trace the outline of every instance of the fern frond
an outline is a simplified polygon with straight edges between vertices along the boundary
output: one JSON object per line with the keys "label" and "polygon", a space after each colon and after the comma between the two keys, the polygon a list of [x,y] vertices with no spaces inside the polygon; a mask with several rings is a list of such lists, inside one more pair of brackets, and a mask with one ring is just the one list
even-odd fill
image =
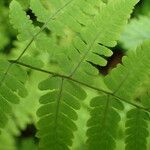
{"label": "fern frond", "polygon": [[[44,8],[44,6],[40,0],[31,0],[31,8],[34,13],[37,17],[37,19],[39,22],[46,23],[47,21],[48,16],[52,16],[52,21],[48,23],[47,28],[58,35],[64,35],[65,31],[66,28],[70,28],[73,31],[79,32],[82,28],[83,26],[87,26],[86,25],[91,18],[97,13],[97,9],[93,7],[95,6],[99,7],[102,2],[100,1],[102,0],[91,1],[93,2],[82,0],[84,1],[74,0],[62,0],[64,1],[58,0],[57,2],[55,1],[51,1],[47,2],[47,6],[45,6]],[[57,16],[53,16],[53,14],[57,13],[57,11],[62,7],[60,6],[65,6],[62,11],[57,14]],[[41,9],[43,13],[39,13]],[[46,9],[45,7],[46,7],[48,8]]]}
{"label": "fern frond", "polygon": [[[101,66],[105,66],[107,62],[104,58],[109,56],[113,53],[109,49],[104,46],[108,46],[111,47],[115,46],[121,32],[128,19],[133,7],[139,0],[126,1],[122,0],[123,1],[110,1],[106,4],[101,1],[88,1],[70,0],[60,1],[61,7],[57,7],[58,2],[52,1],[49,3],[52,8],[50,13],[47,11],[39,0],[31,0],[31,8],[37,17],[37,20],[44,23],[44,27],[47,27],[52,33],[54,38],[50,39],[43,33],[39,39],[38,37],[36,43],[39,48],[49,50],[49,46],[50,47],[56,51],[55,55],[58,57],[57,60],[63,56],[62,61],[59,61],[61,65],[69,62],[70,65],[66,68],[63,66],[66,74],[70,74],[71,77],[81,65],[85,68],[84,70],[89,73],[93,75],[98,74],[98,71],[88,62],[92,62],[92,64],[97,64]],[[46,20],[51,13],[51,21]],[[69,58],[72,62],[63,61],[66,60]],[[62,54],[60,55],[60,49],[62,50]],[[65,58],[64,53],[68,54]],[[40,10],[43,10],[43,13],[40,13]],[[66,42],[65,46],[61,44]],[[46,45],[42,48],[40,45]],[[121,8],[123,4],[125,7]],[[104,22],[110,22],[107,24]],[[58,44],[61,47],[57,47]],[[61,36],[60,39],[57,37]],[[83,72],[82,70],[78,72]],[[109,35],[109,37],[106,36]]]}
{"label": "fern frond", "polygon": [[113,97],[109,96],[97,96],[91,100],[91,104],[90,104],[93,109],[91,111],[91,117],[88,121],[88,124],[87,124],[89,128],[87,131],[88,141],[87,139],[88,149],[91,150],[114,150],[116,146],[116,141],[115,141],[117,134],[118,124],[120,120],[121,119],[119,113],[118,114],[117,110],[123,110],[124,107],[122,103],[114,99]]}
{"label": "fern frond", "polygon": [[123,45],[124,47],[128,49],[131,49],[138,48],[136,47],[143,43],[144,40],[150,40],[150,16],[141,16],[137,19],[132,19],[128,25],[126,26],[125,30],[121,36],[120,41]]}
{"label": "fern frond", "polygon": [[[97,10],[95,7],[96,7],[100,6],[101,2],[100,0],[92,1],[92,4],[90,1],[68,0],[60,1],[62,0],[54,1],[48,1],[46,6],[42,5],[42,2],[38,0],[31,0],[31,6],[30,6],[38,21],[44,23],[42,24],[47,24],[47,29],[51,32],[50,36],[45,35],[43,34],[38,40],[37,38],[36,44],[38,48],[48,51],[50,56],[52,55],[54,61],[54,58],[57,52],[60,53],[60,49],[62,49],[62,47],[65,47],[72,44],[72,41],[75,35],[81,31],[84,27],[93,17],[93,10],[96,14]],[[52,20],[49,22],[47,22],[48,15],[52,17]],[[85,11],[91,10],[86,14],[83,9],[87,10]],[[40,46],[42,45],[46,45],[44,47]],[[64,11],[58,11],[62,9]],[[55,54],[53,51],[55,48]],[[61,6],[66,6],[62,8]],[[52,48],[50,50],[49,46],[50,47]],[[40,13],[41,11],[42,9],[42,13]],[[57,12],[57,15],[53,15],[56,14]]]}
{"label": "fern frond", "polygon": [[132,109],[127,113],[126,130],[126,141],[125,139],[126,145],[126,150],[147,150],[147,139],[146,139],[148,136],[149,135],[148,130],[148,121],[150,121],[150,119],[149,114],[144,111],[137,108],[136,109]]}
{"label": "fern frond", "polygon": [[[65,45],[61,43],[56,50],[57,62],[60,68],[59,72],[60,72],[66,76],[70,77],[91,85],[95,84],[95,76],[97,78],[98,72],[89,62],[100,65],[101,66],[105,66],[107,62],[104,57],[109,57],[112,53],[108,47],[114,47],[125,24],[126,24],[134,5],[138,2],[137,0],[127,1],[122,0],[110,1],[106,4],[100,2],[100,10],[95,13],[94,16],[90,17],[80,8],[90,10],[88,6],[94,7],[96,2],[92,4],[92,1],[84,1],[74,0],[72,4],[63,12],[61,12],[58,16],[48,23],[48,28],[52,31],[57,35],[65,36],[66,31],[67,32],[71,33],[71,38],[69,35],[69,42]],[[54,76],[42,82],[39,86],[41,90],[51,90],[49,93],[41,97],[40,101],[42,105],[39,109],[37,113],[40,119],[37,125],[39,130],[38,135],[40,139],[40,148],[45,150],[48,149],[56,150],[63,149],[68,149],[72,145],[73,131],[76,130],[76,126],[73,121],[77,120],[77,115],[75,110],[80,109],[79,104],[76,104],[78,102],[77,99],[85,99],[85,92],[76,84],[78,83],[73,83],[65,78],[61,77]],[[104,133],[98,132],[98,136],[105,136],[105,140],[108,139],[109,143],[108,145],[102,138],[98,143],[102,144],[102,149],[114,149],[115,145],[114,139],[116,136],[117,125],[120,119],[120,117],[115,109],[123,109],[123,105],[116,101],[111,97],[108,100],[105,96],[104,99],[98,108],[96,106],[96,112],[101,114],[101,106],[103,111],[106,116],[103,121],[103,117],[98,115],[97,121],[98,123],[98,118],[106,123],[99,128],[103,131],[103,127],[105,128]],[[75,8],[81,12],[83,16],[83,22],[84,18],[88,17],[89,22],[84,22],[85,26],[84,28],[80,23],[80,20],[72,24],[68,22],[72,22],[73,19],[81,19],[74,16],[68,18],[68,13],[71,13]],[[35,7],[34,3],[37,1],[33,0],[32,8],[39,17],[41,21],[45,21],[44,15],[40,16],[37,10],[43,7],[39,2],[37,4],[41,6]],[[89,137],[90,150],[94,144],[95,149],[96,148],[93,141],[97,136],[93,136]],[[113,123],[111,119],[111,115],[115,118],[113,130],[112,131],[109,125],[113,126],[112,125]],[[94,132],[91,127],[88,131],[90,135]],[[86,3],[85,8],[81,5]],[[77,25],[82,27],[76,29]],[[93,115],[90,120],[95,119]],[[108,114],[107,111],[113,112]],[[88,126],[93,126],[93,123]],[[76,15],[73,12],[72,15]],[[70,86],[70,82],[73,86]],[[62,24],[59,23],[61,20]],[[73,106],[72,102],[75,103]],[[65,122],[66,126],[63,125]],[[96,84],[98,84],[97,79]],[[107,129],[109,130],[107,133]],[[72,107],[77,106],[79,107]],[[109,145],[111,146],[107,147]]]}
{"label": "fern frond", "polygon": [[[109,57],[112,53],[109,47],[113,47],[116,45],[124,26],[125,26],[134,6],[139,0],[110,0],[106,3],[104,3],[100,0],[96,0],[92,1],[88,0],[78,0],[50,1],[52,9],[50,7],[50,12],[47,11],[39,0],[31,0],[31,8],[37,17],[37,20],[44,24],[41,29],[35,28],[30,20],[17,2],[13,1],[10,6],[11,12],[12,24],[14,24],[15,28],[19,30],[21,39],[24,40],[30,39],[29,43],[23,52],[29,47],[34,40],[37,48],[43,49],[55,53],[56,60],[55,64],[58,68],[55,69],[56,74],[55,74],[39,84],[39,89],[48,92],[40,98],[41,107],[38,109],[37,114],[40,118],[37,126],[39,130],[37,134],[40,139],[40,149],[47,150],[69,150],[71,145],[72,145],[73,133],[77,128],[75,122],[77,120],[78,116],[76,112],[80,108],[80,104],[79,100],[82,100],[86,98],[86,93],[78,84],[81,80],[83,85],[98,85],[99,81],[97,80],[98,70],[93,65],[105,66],[107,63],[105,57]],[[120,122],[120,117],[117,111],[123,109],[123,105],[111,96],[105,96],[101,97],[99,96],[92,99],[91,104],[93,108],[91,114],[91,118],[88,122],[89,129],[87,133],[88,137],[89,149],[94,150],[101,148],[103,150],[107,149],[114,150],[116,141],[115,142],[119,120]],[[52,34],[42,33],[38,37],[39,33],[45,29],[45,26]],[[20,12],[23,19],[15,18],[16,12]],[[58,2],[62,5],[58,7]],[[26,23],[22,27],[22,22]],[[115,92],[113,89],[108,86],[111,90]],[[32,60],[31,65],[35,63]],[[47,18],[51,18],[50,22]],[[34,69],[34,65],[30,67]],[[42,71],[38,67],[38,71]],[[52,67],[51,72],[54,72]],[[78,82],[72,82],[74,81],[80,81]]]}
{"label": "fern frond", "polygon": [[[10,21],[11,23],[14,27],[16,29],[20,32],[19,33],[18,39],[22,41],[28,41],[28,43],[24,49],[24,50],[21,55],[22,56],[30,46],[33,42],[34,41],[35,41],[37,48],[40,49],[48,51],[50,46],[52,49],[53,43],[54,41],[49,38],[44,32],[42,34],[42,32],[47,26],[50,21],[54,19],[52,18],[55,17],[60,13],[58,12],[62,12],[65,7],[70,4],[73,0],[71,0],[67,2],[61,7],[58,8],[52,15],[48,16],[46,17],[48,17],[46,21],[41,28],[37,27],[34,27],[31,20],[30,20],[29,16],[27,16],[25,12],[21,6],[17,1],[13,0],[10,5]],[[18,17],[16,17],[19,12],[20,16]],[[40,37],[37,35],[41,34]],[[40,12],[42,11],[37,10]],[[20,58],[19,56],[18,58]]]}
{"label": "fern frond", "polygon": [[16,29],[19,31],[18,39],[22,41],[30,40],[30,39],[34,37],[39,29],[35,28],[32,23],[32,22],[29,17],[30,16],[27,16],[25,12],[19,3],[15,0],[13,0],[10,5],[10,21],[11,23],[14,27]]}
{"label": "fern frond", "polygon": [[[148,75],[150,70],[149,60],[150,58],[150,42],[145,42],[140,46],[138,47],[136,52],[129,52],[128,56],[125,56],[121,65],[120,63],[117,68],[113,69],[110,73],[110,74],[105,77],[105,82],[110,89],[115,93],[115,95],[127,100],[133,100],[137,90],[140,85],[144,82]],[[121,82],[118,82],[119,81]]]}
{"label": "fern frond", "polygon": [[[96,69],[88,62],[90,62],[97,65],[104,66],[108,63],[107,62],[104,57],[109,57],[112,53],[108,47],[114,47],[116,44],[116,40],[118,39],[121,32],[128,19],[130,14],[133,7],[137,2],[136,0],[130,1],[121,1],[115,0],[117,1],[109,1],[107,5],[103,3],[103,7],[101,7],[99,14],[95,15],[93,19],[88,23],[79,35],[78,33],[74,39],[73,38],[73,43],[70,47],[69,45],[67,49],[69,56],[67,56],[71,59],[70,66],[66,66],[68,70],[72,70],[71,71],[70,75],[75,78],[85,72],[91,75],[95,75],[97,74]],[[63,61],[59,63],[63,64],[64,60]],[[123,4],[125,7],[121,8]],[[82,70],[82,72],[80,68],[84,68]],[[64,54],[66,50],[65,48],[65,50]],[[113,16],[111,15],[114,14]],[[118,16],[119,13],[119,18]],[[105,23],[108,22],[107,24]]]}
{"label": "fern frond", "polygon": [[78,120],[77,119],[77,114],[75,110],[81,109],[80,108],[80,104],[79,100],[82,100],[86,98],[86,94],[82,88],[77,85],[76,85],[70,81],[68,81],[59,77],[51,77],[46,80],[42,82],[38,85],[41,90],[50,90],[47,94],[43,95],[40,99],[40,102],[42,105],[37,112],[37,114],[40,118],[39,122],[38,122],[37,126],[39,130],[37,134],[41,140],[40,141],[40,149],[47,150],[68,150],[69,148],[72,144],[73,133],[77,128],[74,121]]}
{"label": "fern frond", "polygon": [[[0,119],[1,117],[0,124],[0,128],[4,127],[7,121],[7,115],[10,114],[11,114],[12,108],[11,110],[11,105],[13,104],[17,104],[19,101],[19,97],[25,97],[27,94],[27,92],[24,86],[25,81],[27,76],[25,71],[20,67],[16,65],[10,67],[10,63],[6,61],[2,60],[0,60]],[[9,71],[10,72],[6,74],[8,68],[10,68]]]}

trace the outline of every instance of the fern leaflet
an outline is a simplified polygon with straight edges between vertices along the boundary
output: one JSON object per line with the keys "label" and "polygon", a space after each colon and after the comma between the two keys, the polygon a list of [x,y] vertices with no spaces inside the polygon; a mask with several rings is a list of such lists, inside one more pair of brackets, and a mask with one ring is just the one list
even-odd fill
{"label": "fern leaflet", "polygon": [[88,138],[87,142],[89,146],[88,147],[89,150],[111,150],[115,149],[115,141],[117,134],[117,132],[118,124],[121,118],[117,111],[118,110],[123,110],[124,107],[122,103],[114,99],[113,97],[109,96],[97,96],[91,100],[91,107],[93,108],[91,111],[91,117],[88,121],[88,125],[89,129],[87,130],[87,134]]}
{"label": "fern leaflet", "polygon": [[44,95],[40,98],[40,102],[42,105],[39,109],[37,113],[40,118],[40,119],[37,125],[39,130],[38,135],[41,139],[40,144],[40,149],[42,149],[47,150],[45,149],[54,150],[68,150],[69,148],[72,144],[73,133],[77,128],[74,122],[76,119],[77,121],[77,115],[75,111],[76,110],[80,109],[80,104],[78,101],[86,98],[86,94],[82,88],[75,84],[62,78],[56,77],[51,77],[46,80],[42,82],[38,85],[41,90],[49,90],[51,91]]}
{"label": "fern leaflet", "polygon": [[147,138],[149,134],[148,131],[148,121],[150,121],[150,118],[148,113],[144,111],[137,108],[136,109],[132,109],[127,113],[126,130],[126,141],[125,139],[126,145],[126,150],[147,150],[147,142],[146,138]]}
{"label": "fern leaflet", "polygon": [[[121,64],[115,69],[111,71],[109,75],[105,77],[105,82],[107,85],[115,94],[116,95],[129,101],[133,100],[135,98],[137,89],[145,80],[146,79],[150,69],[150,66],[148,62],[150,58],[150,53],[149,49],[150,45],[149,41],[142,44],[142,45],[138,47],[136,52],[129,52],[128,57],[125,57],[123,60],[123,65]],[[139,75],[137,76],[134,75]],[[120,82],[118,82],[119,80]],[[119,83],[121,82],[121,84]],[[131,88],[128,88],[129,87]]]}
{"label": "fern leaflet", "polygon": [[11,106],[12,104],[16,104],[19,103],[19,97],[26,97],[27,95],[27,91],[24,86],[24,84],[26,80],[27,75],[26,73],[20,66],[16,65],[12,66],[9,70],[9,73],[6,74],[7,71],[10,66],[10,63],[4,60],[0,60],[0,95],[0,119],[1,117],[0,124],[0,128],[3,128],[7,122],[7,117],[8,113],[10,115],[12,111]]}

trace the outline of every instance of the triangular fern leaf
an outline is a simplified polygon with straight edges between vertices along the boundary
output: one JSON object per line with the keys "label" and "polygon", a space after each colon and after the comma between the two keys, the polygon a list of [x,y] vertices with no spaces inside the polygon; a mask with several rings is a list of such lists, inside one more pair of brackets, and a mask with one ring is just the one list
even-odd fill
{"label": "triangular fern leaf", "polygon": [[[113,1],[109,1],[107,5],[103,4],[101,9],[100,10],[99,14],[95,15],[94,18],[89,21],[89,22],[82,31],[81,33],[77,34],[73,40],[73,44],[69,47],[67,48],[69,56],[67,57],[71,58],[72,62],[69,63],[70,65],[70,69],[68,69],[69,65],[66,69],[71,70],[70,76],[76,77],[75,73],[78,74],[77,72],[78,68],[80,73],[81,72],[80,68],[84,68],[84,71],[90,73],[88,74],[94,73],[91,75],[96,75],[97,73],[94,69],[94,67],[92,70],[92,65],[87,62],[92,62],[92,64],[100,65],[101,66],[105,66],[108,62],[104,59],[112,54],[109,48],[106,47],[113,47],[115,46],[121,32],[127,21],[132,10],[134,5],[139,1],[135,0],[129,1],[120,0],[117,0]],[[123,4],[126,7],[122,7]],[[64,54],[66,50],[65,48],[65,50]]]}
{"label": "triangular fern leaf", "polygon": [[[24,86],[24,82],[25,84],[27,74],[26,73],[22,68],[16,65],[10,66],[12,65],[8,62],[3,60],[0,60],[0,105],[0,119],[1,117],[0,124],[0,128],[4,127],[7,121],[7,115],[11,113],[11,105],[19,103],[19,97],[25,97],[27,94],[27,92]],[[7,72],[7,71],[9,67],[9,72]]]}
{"label": "triangular fern leaf", "polygon": [[80,105],[79,100],[82,100],[86,98],[86,94],[82,88],[72,82],[66,80],[59,77],[51,77],[46,80],[42,82],[38,85],[41,90],[50,90],[47,94],[43,95],[40,99],[40,102],[42,105],[37,112],[37,113],[40,118],[39,122],[38,122],[37,126],[39,130],[37,134],[41,140],[40,141],[40,149],[49,150],[68,150],[70,145],[72,145],[73,133],[77,128],[75,122],[73,121],[77,120],[77,115],[76,110],[80,109]]}
{"label": "triangular fern leaf", "polygon": [[118,124],[121,118],[117,111],[117,110],[121,110],[124,108],[122,103],[110,96],[97,96],[91,100],[91,108],[92,106],[91,114],[91,118],[88,120],[88,124],[87,124],[89,128],[87,131],[88,141],[87,139],[88,149],[91,150],[114,150],[116,146],[116,141],[115,141],[117,134]]}
{"label": "triangular fern leaf", "polygon": [[[146,79],[150,69],[149,61],[150,57],[150,42],[145,42],[145,43],[138,47],[136,52],[129,52],[128,56],[124,58],[122,64],[118,65],[118,67],[112,70],[109,75],[105,77],[105,82],[109,88],[113,91],[115,95],[127,100],[132,100],[136,95],[136,91],[145,80]],[[121,82],[118,82],[119,81]]]}
{"label": "triangular fern leaf", "polygon": [[150,121],[150,118],[148,113],[144,111],[137,108],[133,109],[132,109],[127,113],[126,130],[126,137],[125,141],[126,145],[126,150],[147,150],[147,141],[146,137],[147,138],[149,134],[148,129],[148,121]]}
{"label": "triangular fern leaf", "polygon": [[[37,45],[43,45],[43,41],[45,46],[44,49],[48,50],[49,45],[56,45],[62,41],[66,34],[70,38],[65,39],[65,43],[69,39],[69,43],[66,45],[61,45],[58,50],[58,47],[54,46],[55,51],[59,50],[58,58],[60,56],[60,48],[62,51],[62,53],[68,54],[67,56],[56,60],[59,60],[60,68],[69,58],[69,65],[65,65],[62,67],[66,74],[70,74],[70,76],[74,75],[81,65],[84,69],[79,70],[80,74],[78,73],[74,77],[80,76],[82,74],[82,70],[89,74],[96,75],[98,74],[98,71],[88,62],[92,62],[92,64],[97,64],[101,66],[105,66],[107,62],[104,58],[111,55],[112,53],[106,46],[112,47],[116,45],[116,40],[118,40],[121,32],[128,19],[133,7],[138,1],[138,0],[127,1],[121,0],[110,1],[106,4],[100,1],[92,1],[94,2],[88,1],[72,0],[60,1],[63,7],[59,9],[64,11],[57,10],[57,2],[51,0],[50,5],[53,6],[55,11],[49,12],[47,11],[39,0],[38,1],[32,0],[31,3],[31,8],[37,17],[37,19],[47,25],[48,29],[52,31],[52,35],[55,34],[57,39],[61,34],[61,41],[54,40],[56,41],[49,40],[44,34],[39,41],[38,39]],[[45,21],[49,14],[52,16],[52,20],[49,22]],[[39,13],[40,8],[43,10],[43,14]],[[123,4],[126,7],[122,7]],[[53,15],[53,13],[58,15]],[[109,22],[107,24],[104,22]],[[98,9],[94,8],[97,7]]]}

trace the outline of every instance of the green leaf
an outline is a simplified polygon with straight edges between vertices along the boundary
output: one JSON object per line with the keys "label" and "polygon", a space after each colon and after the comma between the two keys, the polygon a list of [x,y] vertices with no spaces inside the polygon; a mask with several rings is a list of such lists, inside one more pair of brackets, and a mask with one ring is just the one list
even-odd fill
{"label": "green leaf", "polygon": [[118,68],[113,69],[110,73],[110,74],[105,77],[105,82],[110,89],[114,92],[116,96],[120,96],[119,97],[129,101],[133,100],[135,95],[136,95],[137,90],[142,83],[144,82],[148,75],[150,70],[149,60],[150,58],[150,42],[144,42],[142,45],[137,48],[136,52],[133,51],[129,52],[128,56],[126,56],[123,58],[123,62],[116,67]]}
{"label": "green leaf", "polygon": [[76,110],[80,109],[80,104],[79,100],[82,100],[86,98],[86,94],[84,90],[70,81],[65,80],[67,79],[62,79],[59,77],[50,77],[44,81],[39,84],[39,88],[42,90],[50,90],[49,92],[44,95],[40,98],[40,103],[43,105],[38,109],[37,114],[40,118],[39,122],[37,124],[38,130],[39,130],[37,134],[40,139],[40,149],[58,150],[65,149],[67,150],[72,145],[73,133],[77,128],[75,122],[73,121],[76,121],[78,117],[76,111]]}
{"label": "green leaf", "polygon": [[27,95],[27,91],[24,86],[25,81],[27,76],[25,71],[18,66],[16,65],[10,66],[12,65],[8,62],[3,60],[0,60],[0,104],[1,102],[0,111],[1,112],[0,115],[1,120],[0,123],[0,128],[2,128],[6,125],[8,116],[9,113],[9,116],[12,112],[12,104],[16,104],[20,102],[19,101],[20,97],[26,97]]}
{"label": "green leaf", "polygon": [[136,109],[131,109],[127,114],[126,129],[125,134],[126,132],[126,137],[125,141],[126,145],[126,150],[147,150],[147,138],[149,134],[148,129],[148,121],[150,121],[150,118],[148,113],[142,110],[135,108]]}
{"label": "green leaf", "polygon": [[22,41],[28,40],[34,37],[36,34],[38,30],[39,29],[35,29],[33,25],[31,20],[30,20],[29,16],[27,16],[25,12],[19,3],[15,0],[13,0],[10,5],[10,21],[11,23],[14,27],[16,29],[19,31],[18,39]]}
{"label": "green leaf", "polygon": [[90,150],[114,150],[116,146],[116,141],[117,134],[118,124],[121,118],[117,111],[117,110],[121,110],[124,108],[122,103],[112,97],[108,96],[96,96],[98,97],[94,97],[91,101],[91,105],[92,109],[91,112],[91,116],[87,124],[88,128],[87,133],[88,138],[87,142],[88,148]]}

